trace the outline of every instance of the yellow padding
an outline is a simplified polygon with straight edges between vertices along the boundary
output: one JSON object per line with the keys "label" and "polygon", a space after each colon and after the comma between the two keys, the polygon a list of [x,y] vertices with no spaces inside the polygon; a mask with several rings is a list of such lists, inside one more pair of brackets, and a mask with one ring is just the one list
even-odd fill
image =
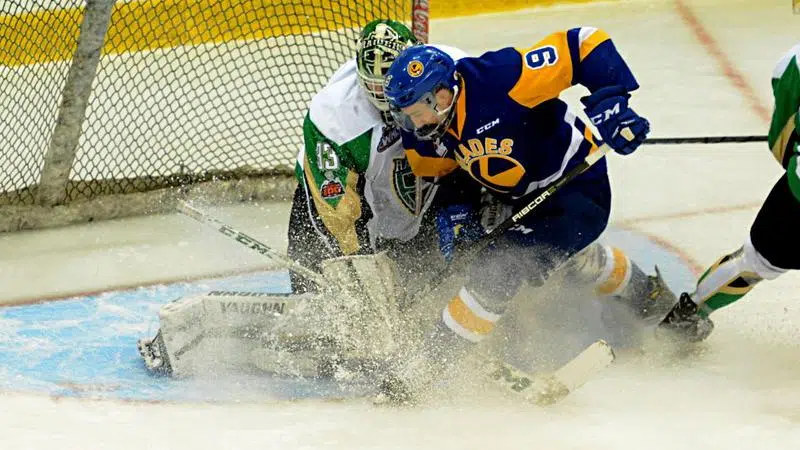
{"label": "yellow padding", "polygon": [[604,30],[596,30],[588,37],[581,43],[579,50],[579,58],[581,61],[587,56],[598,46],[602,43],[610,39],[610,37]]}
{"label": "yellow padding", "polygon": [[[115,54],[216,42],[259,39],[269,37],[304,34],[347,27],[360,27],[373,18],[370,11],[380,11],[381,0],[364,0],[349,3],[353,6],[342,6],[341,0],[147,0],[117,4],[112,12],[111,23],[103,49],[103,54]],[[14,66],[70,59],[75,51],[83,9],[62,9],[31,12],[8,16],[0,15],[0,65]]]}
{"label": "yellow padding", "polygon": [[628,279],[627,275],[629,270],[629,261],[626,255],[619,248],[612,248],[613,260],[613,268],[609,276],[596,290],[599,295],[609,295],[615,292],[622,287],[623,283]]}
{"label": "yellow padding", "polygon": [[482,318],[476,315],[464,302],[460,296],[456,296],[448,303],[447,310],[452,319],[462,327],[469,331],[479,335],[487,335],[494,329],[495,325],[493,322]]}
{"label": "yellow padding", "polygon": [[421,177],[434,177],[447,175],[457,169],[458,165],[456,161],[452,159],[443,157],[436,157],[422,156],[414,149],[406,149],[405,154],[414,175]]}
{"label": "yellow padding", "polygon": [[71,58],[76,48],[82,11],[75,9],[67,10],[41,11],[10,16],[0,15],[0,65],[11,66],[16,66],[55,61],[65,60]]}
{"label": "yellow padding", "polygon": [[[372,11],[380,11],[384,0],[366,0],[343,2],[339,0],[147,0],[116,4],[112,14],[111,25],[103,50],[103,54],[116,54],[197,44],[303,34],[349,27],[360,27],[373,18]],[[83,9],[43,10],[12,15],[0,15],[0,65],[15,66],[66,60],[71,58],[76,48]],[[552,4],[587,2],[592,0],[506,0],[502,2],[481,0],[430,1],[432,19],[512,10]]]}
{"label": "yellow padding", "polygon": [[434,0],[430,2],[431,14],[431,18],[435,19],[442,18],[472,15],[486,13],[492,13],[517,10],[522,9],[540,6],[550,6],[565,3],[586,3],[593,0],[510,0],[498,1],[476,0],[460,0],[438,1]]}

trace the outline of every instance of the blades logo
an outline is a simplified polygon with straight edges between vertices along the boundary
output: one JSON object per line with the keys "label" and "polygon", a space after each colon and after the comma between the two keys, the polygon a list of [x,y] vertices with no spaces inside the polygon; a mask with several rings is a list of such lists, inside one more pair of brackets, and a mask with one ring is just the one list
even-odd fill
{"label": "blades logo", "polygon": [[320,193],[322,198],[326,200],[334,199],[340,197],[344,194],[344,187],[340,181],[336,180],[325,180],[322,184],[320,188]]}
{"label": "blades logo", "polygon": [[407,72],[411,77],[416,78],[420,77],[424,72],[424,67],[423,63],[417,60],[413,60],[408,63],[407,68]]}

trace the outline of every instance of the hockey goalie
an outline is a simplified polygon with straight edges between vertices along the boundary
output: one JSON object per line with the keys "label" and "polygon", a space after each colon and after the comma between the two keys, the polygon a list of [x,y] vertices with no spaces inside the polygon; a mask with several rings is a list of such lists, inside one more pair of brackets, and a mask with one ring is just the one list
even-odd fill
{"label": "hockey goalie", "polygon": [[[390,20],[376,20],[367,24],[360,33],[355,57],[336,70],[324,88],[312,98],[303,126],[304,145],[297,158],[296,171],[298,182],[289,219],[288,256],[298,264],[322,276],[315,282],[297,271],[290,272],[292,293],[281,297],[215,292],[189,299],[181,299],[164,307],[160,314],[160,331],[154,339],[140,341],[139,348],[148,367],[161,373],[191,373],[193,355],[209,355],[210,349],[201,349],[213,343],[217,361],[229,361],[244,353],[241,348],[227,352],[220,347],[224,341],[234,345],[257,342],[260,362],[270,360],[270,369],[306,374],[316,371],[317,366],[329,367],[354,347],[362,347],[356,360],[378,359],[397,344],[392,334],[398,327],[399,302],[409,300],[399,287],[425,284],[432,271],[424,268],[440,265],[434,210],[438,210],[437,199],[461,196],[434,179],[422,179],[412,174],[382,91],[385,73],[399,52],[418,43],[411,32],[404,24]],[[444,236],[440,244],[447,255],[452,254],[454,236]],[[456,49],[444,48],[457,59],[464,54]]]}

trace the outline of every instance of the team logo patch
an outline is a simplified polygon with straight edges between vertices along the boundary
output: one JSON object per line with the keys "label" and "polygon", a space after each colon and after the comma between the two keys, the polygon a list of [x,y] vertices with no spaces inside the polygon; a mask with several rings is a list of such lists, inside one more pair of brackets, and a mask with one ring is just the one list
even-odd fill
{"label": "team logo patch", "polygon": [[488,137],[483,139],[477,138],[472,138],[465,142],[459,144],[455,152],[455,157],[458,164],[480,183],[489,188],[499,192],[510,192],[520,182],[526,171],[523,165],[512,156],[514,142],[512,138],[497,139]]}
{"label": "team logo patch", "polygon": [[399,129],[395,127],[391,126],[384,126],[382,131],[382,135],[377,148],[377,153],[382,153],[391,147],[397,142],[401,139],[401,133]]}
{"label": "team logo patch", "polygon": [[417,189],[417,180],[411,169],[409,162],[406,158],[402,157],[393,159],[393,186],[395,194],[405,208],[412,214],[416,215],[418,206],[416,193]]}
{"label": "team logo patch", "polygon": [[424,66],[421,62],[417,60],[412,60],[414,61],[409,62],[407,66],[407,73],[412,77],[416,78],[420,76],[424,73]]}
{"label": "team logo patch", "polygon": [[344,194],[344,187],[340,181],[336,180],[327,180],[322,183],[320,190],[320,194],[322,198],[327,200],[334,199],[340,197]]}

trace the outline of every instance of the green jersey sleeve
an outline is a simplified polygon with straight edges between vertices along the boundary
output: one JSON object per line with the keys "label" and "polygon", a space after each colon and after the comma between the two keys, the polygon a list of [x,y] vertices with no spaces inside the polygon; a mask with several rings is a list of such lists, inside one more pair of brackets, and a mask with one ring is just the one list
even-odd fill
{"label": "green jersey sleeve", "polygon": [[338,144],[327,138],[307,115],[304,121],[304,157],[298,160],[295,172],[299,182],[306,184],[310,196],[313,200],[319,215],[327,229],[337,240],[340,248],[345,255],[358,252],[359,244],[355,226],[356,221],[361,217],[361,197],[357,190],[359,179],[368,168],[372,131],[368,131],[347,142]]}
{"label": "green jersey sleeve", "polygon": [[775,69],[772,80],[772,89],[775,102],[768,137],[768,142],[774,156],[784,167],[788,167],[789,159],[796,153],[798,140],[798,130],[800,126],[798,111],[800,107],[800,67],[798,63],[798,53],[800,53],[800,44],[783,57]]}
{"label": "green jersey sleeve", "polygon": [[334,208],[340,200],[339,194],[344,194],[344,188],[348,188],[347,182],[348,172],[352,171],[362,175],[366,170],[369,163],[369,155],[371,140],[371,130],[364,133],[345,143],[337,144],[323,134],[307,115],[304,121],[304,134],[305,156],[301,170],[309,173],[317,185],[321,187],[326,181],[340,184],[343,189],[331,189],[323,198]]}
{"label": "green jersey sleeve", "polygon": [[790,188],[795,197],[800,201],[800,172],[798,172],[798,155],[800,151],[798,147],[798,130],[800,130],[800,84],[800,43],[784,55],[775,68],[772,80],[772,88],[775,103],[768,136],[768,143],[775,158],[787,171],[787,177]]}

